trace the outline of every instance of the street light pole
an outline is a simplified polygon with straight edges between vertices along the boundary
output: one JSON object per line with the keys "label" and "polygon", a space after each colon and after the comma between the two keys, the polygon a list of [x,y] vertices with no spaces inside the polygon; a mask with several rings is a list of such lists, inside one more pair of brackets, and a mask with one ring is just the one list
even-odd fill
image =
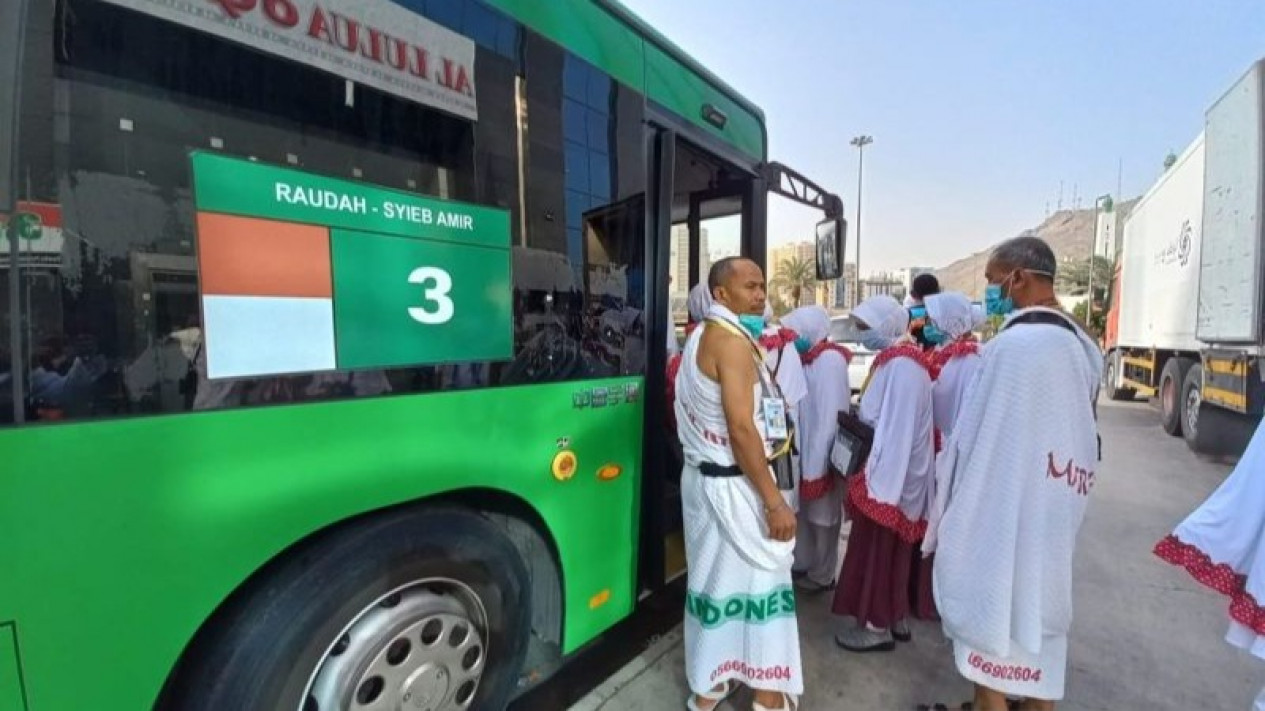
{"label": "street light pole", "polygon": [[862,301],[861,287],[861,230],[863,167],[864,147],[874,142],[870,135],[858,135],[851,140],[850,145],[858,147],[858,191],[856,221],[856,269],[854,307]]}
{"label": "street light pole", "polygon": [[1092,319],[1094,306],[1093,302],[1094,296],[1094,276],[1096,269],[1096,262],[1099,232],[1099,218],[1101,208],[1104,202],[1110,204],[1112,199],[1110,195],[1101,195],[1095,199],[1093,227],[1093,237],[1091,243],[1091,252],[1089,262],[1088,287],[1088,295],[1085,326],[1092,330]]}

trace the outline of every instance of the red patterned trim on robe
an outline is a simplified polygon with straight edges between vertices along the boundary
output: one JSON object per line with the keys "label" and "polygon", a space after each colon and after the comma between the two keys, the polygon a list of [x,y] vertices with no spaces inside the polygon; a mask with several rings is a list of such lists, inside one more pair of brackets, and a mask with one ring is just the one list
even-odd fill
{"label": "red patterned trim on robe", "polygon": [[969,335],[932,354],[931,358],[936,379],[944,367],[952,358],[979,354],[979,345],[973,335]]}
{"label": "red patterned trim on robe", "polygon": [[1210,557],[1200,549],[1170,534],[1155,546],[1154,554],[1166,562],[1183,568],[1200,583],[1230,598],[1230,615],[1232,619],[1254,631],[1257,635],[1265,635],[1265,609],[1259,605],[1253,595],[1246,590],[1246,576],[1240,574],[1228,565],[1213,563]]}
{"label": "red patterned trim on robe", "polygon": [[810,501],[817,500],[827,495],[835,486],[838,475],[828,470],[826,474],[819,478],[811,480],[802,480],[800,484],[800,499],[803,501]]}
{"label": "red patterned trim on robe", "polygon": [[833,351],[838,353],[843,356],[848,363],[851,363],[854,354],[847,348],[827,340],[823,340],[814,346],[806,353],[802,354],[802,362],[806,365],[813,363],[819,356],[828,351]]}
{"label": "red patterned trim on robe", "polygon": [[916,543],[924,537],[927,529],[927,520],[911,520],[895,505],[878,501],[871,496],[868,488],[866,471],[864,469],[852,478],[848,490],[849,501],[854,507],[877,524],[894,532],[905,542]]}
{"label": "red patterned trim on robe", "polygon": [[943,432],[938,428],[933,428],[933,441],[934,453],[938,455],[943,449]]}
{"label": "red patterned trim on robe", "polygon": [[871,372],[875,372],[882,366],[898,358],[905,357],[912,359],[925,369],[934,380],[936,372],[930,358],[920,347],[912,343],[902,343],[883,350],[876,357],[871,367]]}
{"label": "red patterned trim on robe", "polygon": [[793,344],[798,335],[795,331],[785,328],[779,328],[776,333],[763,335],[759,339],[760,345],[768,351],[772,352]]}

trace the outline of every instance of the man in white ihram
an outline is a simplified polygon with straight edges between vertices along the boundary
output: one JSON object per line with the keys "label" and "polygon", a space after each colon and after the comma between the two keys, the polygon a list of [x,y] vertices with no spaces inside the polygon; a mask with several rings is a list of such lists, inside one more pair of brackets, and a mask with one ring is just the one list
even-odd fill
{"label": "man in white ihram", "polygon": [[707,281],[715,300],[703,325],[688,337],[676,381],[676,414],[684,458],[681,485],[688,573],[688,591],[684,627],[686,675],[692,694],[686,705],[693,711],[710,711],[742,684],[755,689],[754,711],[794,711],[803,687],[795,603],[791,572],[797,520],[770,465],[771,459],[790,456],[785,430],[786,404],[765,362],[765,352],[757,341],[764,327],[765,281],[759,266],[746,258],[726,258],[713,265]]}
{"label": "man in white ihram", "polygon": [[1050,711],[1064,695],[1069,630],[1072,622],[1072,569],[1076,538],[1094,482],[1098,451],[1094,408],[1103,359],[1096,345],[1059,307],[1054,295],[1055,256],[1047,244],[1033,236],[1010,240],[997,248],[986,267],[988,313],[1008,316],[999,334],[989,345],[938,465],[936,503],[923,552],[935,552],[934,583],[936,601],[947,635],[953,640],[957,669],[975,685],[974,711],[1006,711],[1007,695],[1023,698],[1023,710]]}

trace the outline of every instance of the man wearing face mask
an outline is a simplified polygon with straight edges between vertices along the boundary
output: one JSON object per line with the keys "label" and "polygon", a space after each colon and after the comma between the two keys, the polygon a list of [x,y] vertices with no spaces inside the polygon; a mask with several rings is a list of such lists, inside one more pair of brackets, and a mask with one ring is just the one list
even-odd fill
{"label": "man wearing face mask", "polygon": [[910,575],[916,544],[924,535],[934,469],[931,366],[921,348],[903,338],[908,330],[908,311],[891,296],[879,296],[868,299],[851,311],[866,347],[879,352],[861,394],[859,418],[874,428],[873,446],[861,472],[852,476],[845,495],[853,525],[831,611],[844,621],[835,643],[852,652],[893,651],[897,641],[907,642],[912,638],[908,627]]}
{"label": "man wearing face mask", "polygon": [[675,410],[684,458],[681,485],[688,581],[684,628],[686,675],[692,694],[686,706],[694,711],[714,710],[741,683],[755,689],[755,711],[794,711],[803,688],[794,592],[790,581],[797,520],[783,493],[794,484],[774,474],[777,458],[790,458],[787,405],[766,362],[767,354],[757,340],[764,332],[765,282],[760,267],[750,259],[728,258],[713,264],[707,280],[715,301],[702,325],[686,341],[677,377]]}
{"label": "man wearing face mask", "polygon": [[935,552],[935,598],[961,674],[975,684],[974,708],[978,711],[1006,711],[1008,695],[1024,698],[1024,710],[1047,711],[1063,697],[1069,631],[1072,619],[1072,564],[1076,538],[1096,476],[1097,442],[1094,408],[1103,359],[1095,343],[1059,307],[1054,295],[1055,255],[1044,241],[1024,236],[998,246],[986,267],[988,313],[1007,317],[1001,330],[984,351],[979,373],[958,414],[938,466],[936,502],[923,552]]}

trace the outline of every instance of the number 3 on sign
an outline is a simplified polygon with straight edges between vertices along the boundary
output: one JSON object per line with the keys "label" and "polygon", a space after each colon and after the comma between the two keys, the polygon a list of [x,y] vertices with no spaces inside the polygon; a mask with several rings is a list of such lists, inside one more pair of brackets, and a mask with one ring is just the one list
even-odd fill
{"label": "number 3 on sign", "polygon": [[429,325],[436,325],[446,323],[453,317],[455,308],[454,303],[449,295],[453,286],[451,275],[443,269],[428,266],[415,269],[410,275],[408,280],[410,284],[434,285],[424,289],[424,297],[434,308],[410,307],[407,312],[417,322]]}

